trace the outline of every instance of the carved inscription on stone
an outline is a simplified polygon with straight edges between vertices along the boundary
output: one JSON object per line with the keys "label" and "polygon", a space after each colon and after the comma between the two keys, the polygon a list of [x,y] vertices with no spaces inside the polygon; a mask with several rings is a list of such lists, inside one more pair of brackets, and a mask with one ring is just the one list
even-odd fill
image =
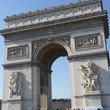
{"label": "carved inscription on stone", "polygon": [[23,57],[28,57],[29,55],[29,46],[27,45],[22,45],[24,46],[20,46],[8,48],[8,52],[7,56],[8,54],[7,58],[10,59],[23,58],[21,57],[25,58]]}
{"label": "carved inscription on stone", "polygon": [[80,37],[79,37],[75,39],[75,45],[76,49],[85,48],[93,47],[100,46],[100,40],[98,35],[96,35],[92,36]]}

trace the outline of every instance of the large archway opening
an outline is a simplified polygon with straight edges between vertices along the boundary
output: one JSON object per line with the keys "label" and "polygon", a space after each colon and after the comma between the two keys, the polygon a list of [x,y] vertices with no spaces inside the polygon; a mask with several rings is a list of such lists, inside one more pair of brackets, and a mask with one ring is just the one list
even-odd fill
{"label": "large archway opening", "polygon": [[52,72],[53,70],[52,75],[52,110],[69,110],[71,107],[71,97],[70,93],[71,95],[70,90],[70,76],[69,65],[67,57],[60,57],[58,58],[53,62],[52,67]]}
{"label": "large archway opening", "polygon": [[68,56],[66,49],[62,46],[58,44],[54,43],[51,43],[43,47],[40,51],[37,56],[37,61],[40,62],[41,65],[43,65],[43,67],[50,69],[51,69],[51,67],[54,61],[61,56]]}
{"label": "large archway opening", "polygon": [[[66,49],[65,50],[65,45],[61,45],[56,43],[51,42],[53,43],[50,43],[42,47],[38,53],[36,61],[39,62],[41,66],[40,83],[40,104],[41,110],[47,110],[47,109],[51,110],[52,108],[52,83],[51,85],[52,81],[52,73],[53,75],[52,71],[55,71],[51,69],[53,68],[52,67],[53,63],[57,61],[56,59],[58,59],[64,57],[67,63],[66,55],[67,57],[68,55],[68,53]],[[59,72],[55,74],[60,75],[57,77],[58,78],[60,78],[60,76],[61,75],[61,79],[66,83],[64,86],[64,83],[62,83],[62,91],[60,91],[61,94],[63,92],[65,95],[65,97],[60,95],[59,93],[59,98],[70,98],[70,94],[68,95],[67,97],[66,94],[64,92],[64,91],[69,89],[69,92],[70,93],[70,90],[69,87],[71,86],[65,82],[70,79],[68,79],[69,78],[69,74],[68,74],[68,78],[66,76],[67,74],[65,76],[65,72],[63,75],[63,71],[67,72],[65,70],[65,69],[70,67],[66,66],[68,67],[65,67],[61,64],[65,62],[62,61],[58,68],[56,70],[62,70],[60,74],[58,74],[60,73]],[[57,90],[58,89],[61,87],[54,87],[53,85],[53,88]],[[57,92],[53,92],[54,94],[58,94]],[[59,85],[61,82],[62,81],[58,81]],[[67,84],[66,89],[65,87],[66,84]],[[57,82],[56,80],[55,82]]]}
{"label": "large archway opening", "polygon": [[52,72],[53,70],[52,75],[52,99],[69,99],[71,98],[70,93],[70,79],[69,68],[68,61],[66,57],[60,57],[58,58],[53,62],[52,67]]}

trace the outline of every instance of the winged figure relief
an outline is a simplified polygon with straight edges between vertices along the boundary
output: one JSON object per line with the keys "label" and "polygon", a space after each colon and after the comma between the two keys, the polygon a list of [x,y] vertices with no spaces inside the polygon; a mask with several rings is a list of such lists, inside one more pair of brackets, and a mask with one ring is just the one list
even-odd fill
{"label": "winged figure relief", "polygon": [[99,90],[100,86],[99,79],[99,67],[94,63],[90,61],[85,64],[86,65],[81,65],[80,68],[82,75],[81,73],[82,77],[82,81],[81,84],[84,88],[86,91],[94,91]]}
{"label": "winged figure relief", "polygon": [[10,87],[10,97],[11,99],[14,95],[18,96],[22,95],[22,88],[23,76],[21,72],[13,72],[11,75],[10,84],[9,89]]}

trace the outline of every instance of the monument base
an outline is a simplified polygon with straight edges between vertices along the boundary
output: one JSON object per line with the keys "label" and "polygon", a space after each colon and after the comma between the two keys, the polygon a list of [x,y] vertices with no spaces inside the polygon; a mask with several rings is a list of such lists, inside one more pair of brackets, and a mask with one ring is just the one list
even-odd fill
{"label": "monument base", "polygon": [[22,100],[21,96],[14,96],[14,97],[8,100],[8,110],[22,110]]}
{"label": "monument base", "polygon": [[80,107],[78,108],[79,107],[75,108],[71,108],[71,110],[104,110],[102,106],[101,98],[101,94],[100,91],[87,91],[89,92],[85,92],[84,97],[85,102],[84,103],[84,107]]}
{"label": "monument base", "polygon": [[102,108],[92,107],[88,107],[83,110],[105,110]]}
{"label": "monument base", "polygon": [[101,95],[100,91],[89,91],[84,94],[85,100],[85,110],[103,110],[101,99]]}

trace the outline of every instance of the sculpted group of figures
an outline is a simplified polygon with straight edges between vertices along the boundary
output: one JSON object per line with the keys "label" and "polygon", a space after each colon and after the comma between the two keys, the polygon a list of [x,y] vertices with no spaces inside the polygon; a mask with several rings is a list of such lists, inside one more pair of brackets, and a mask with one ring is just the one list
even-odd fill
{"label": "sculpted group of figures", "polygon": [[19,57],[28,56],[28,46],[27,45],[25,46],[20,46],[12,48],[14,47],[11,48],[8,48],[8,58],[14,58]]}
{"label": "sculpted group of figures", "polygon": [[86,91],[95,91],[100,89],[99,76],[99,67],[94,63],[90,61],[88,62],[84,65],[83,66],[82,64],[80,69],[82,73],[82,83],[81,83],[85,90]]}
{"label": "sculpted group of figures", "polygon": [[88,37],[81,38],[77,38],[76,42],[78,43],[76,43],[78,48],[85,47],[91,46],[89,47],[91,47],[99,45],[98,36],[94,36],[96,37],[92,37],[86,38]]}
{"label": "sculpted group of figures", "polygon": [[18,96],[21,96],[22,94],[22,92],[23,88],[22,90],[23,86],[23,74],[20,72],[13,72],[11,75],[10,84],[9,89],[10,87],[10,97],[11,99],[14,95]]}
{"label": "sculpted group of figures", "polygon": [[[94,63],[90,61],[88,62],[84,65],[83,66],[82,64],[80,69],[82,74],[82,81],[81,85],[84,87],[85,91],[95,91],[100,89],[99,76],[99,67]],[[10,87],[10,97],[11,99],[14,95],[17,96],[21,96],[23,92],[23,74],[20,72],[13,72],[11,75],[10,84],[9,89]]]}

